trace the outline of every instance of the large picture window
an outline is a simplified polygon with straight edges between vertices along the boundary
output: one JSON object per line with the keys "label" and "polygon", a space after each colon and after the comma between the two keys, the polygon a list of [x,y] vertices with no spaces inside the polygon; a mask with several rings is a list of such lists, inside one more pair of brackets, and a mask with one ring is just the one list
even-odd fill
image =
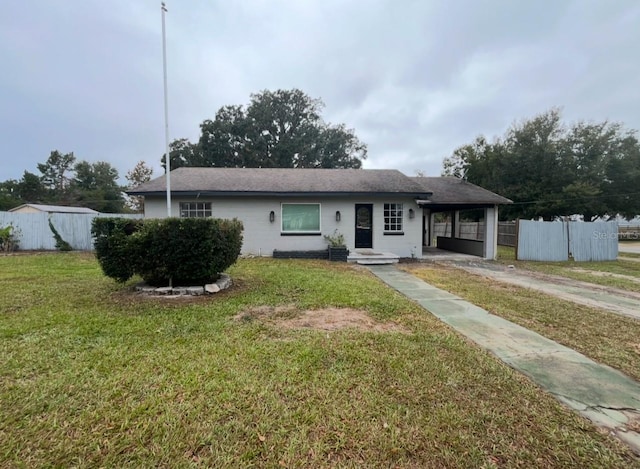
{"label": "large picture window", "polygon": [[403,233],[403,203],[384,203],[384,231],[387,233]]}
{"label": "large picture window", "polygon": [[180,218],[205,217],[211,217],[212,213],[211,202],[180,202]]}
{"label": "large picture window", "polygon": [[286,233],[293,234],[297,233],[306,234],[304,233],[315,234],[320,233],[320,204],[290,204],[282,203],[282,233]]}

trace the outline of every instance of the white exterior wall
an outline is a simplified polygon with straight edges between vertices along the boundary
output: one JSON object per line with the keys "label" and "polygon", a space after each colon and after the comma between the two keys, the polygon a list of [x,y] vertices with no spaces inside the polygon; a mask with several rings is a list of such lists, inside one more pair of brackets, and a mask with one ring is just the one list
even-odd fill
{"label": "white exterior wall", "polygon": [[[261,198],[243,197],[223,199],[200,197],[197,202],[212,202],[212,217],[227,219],[238,218],[244,225],[242,254],[249,255],[272,256],[274,250],[317,250],[327,248],[327,243],[322,236],[333,234],[336,229],[345,236],[347,247],[354,252],[355,234],[355,204],[373,204],[373,250],[377,252],[390,252],[403,257],[422,257],[422,211],[412,198],[331,198],[326,199],[302,198]],[[281,235],[281,203],[321,203],[321,235]],[[404,235],[384,235],[384,203],[403,203],[404,214],[403,225]],[[167,211],[165,198],[146,196],[145,201],[145,218],[165,218]],[[172,216],[179,216],[180,202],[196,202],[196,197],[181,197],[173,195],[172,200]],[[276,214],[274,223],[269,221],[269,215],[272,210]],[[336,222],[336,210],[341,212],[341,221]],[[414,218],[410,220],[409,213],[410,208],[414,211]]]}

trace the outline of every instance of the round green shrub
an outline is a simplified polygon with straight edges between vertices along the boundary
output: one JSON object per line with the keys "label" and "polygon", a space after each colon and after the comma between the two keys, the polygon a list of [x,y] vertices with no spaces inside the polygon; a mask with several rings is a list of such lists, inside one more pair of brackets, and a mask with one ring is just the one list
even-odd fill
{"label": "round green shrub", "polygon": [[[96,238],[96,252],[105,274],[119,281],[125,281],[134,274],[139,274],[149,285],[199,285],[215,281],[219,275],[237,260],[242,246],[242,223],[237,220],[225,220],[210,218],[167,218],[165,219],[147,219],[127,235],[123,229],[124,225],[110,229],[106,248],[115,250],[114,259],[104,259],[98,248],[98,238]],[[112,263],[127,264],[113,267]],[[109,272],[119,274],[114,276]]]}

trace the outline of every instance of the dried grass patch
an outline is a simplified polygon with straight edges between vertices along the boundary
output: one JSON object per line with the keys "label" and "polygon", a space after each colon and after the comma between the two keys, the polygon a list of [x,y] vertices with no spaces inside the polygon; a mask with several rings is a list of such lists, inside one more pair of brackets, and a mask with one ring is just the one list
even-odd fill
{"label": "dried grass patch", "polygon": [[260,306],[241,312],[233,318],[238,321],[249,321],[256,320],[278,326],[287,329],[311,329],[325,331],[335,331],[345,329],[354,329],[362,331],[411,333],[408,329],[394,322],[380,322],[370,317],[366,311],[349,308],[325,308],[301,311],[291,304],[282,306]]}

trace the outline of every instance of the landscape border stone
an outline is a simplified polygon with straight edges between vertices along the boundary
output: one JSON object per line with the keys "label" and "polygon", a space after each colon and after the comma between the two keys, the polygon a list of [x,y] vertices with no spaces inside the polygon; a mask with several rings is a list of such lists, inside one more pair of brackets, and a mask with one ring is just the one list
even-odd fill
{"label": "landscape border stone", "polygon": [[135,290],[143,294],[159,296],[198,296],[208,294],[214,294],[229,288],[233,285],[231,277],[227,274],[222,273],[216,283],[207,284],[202,286],[156,287],[150,286],[145,283],[141,283],[135,286]]}

